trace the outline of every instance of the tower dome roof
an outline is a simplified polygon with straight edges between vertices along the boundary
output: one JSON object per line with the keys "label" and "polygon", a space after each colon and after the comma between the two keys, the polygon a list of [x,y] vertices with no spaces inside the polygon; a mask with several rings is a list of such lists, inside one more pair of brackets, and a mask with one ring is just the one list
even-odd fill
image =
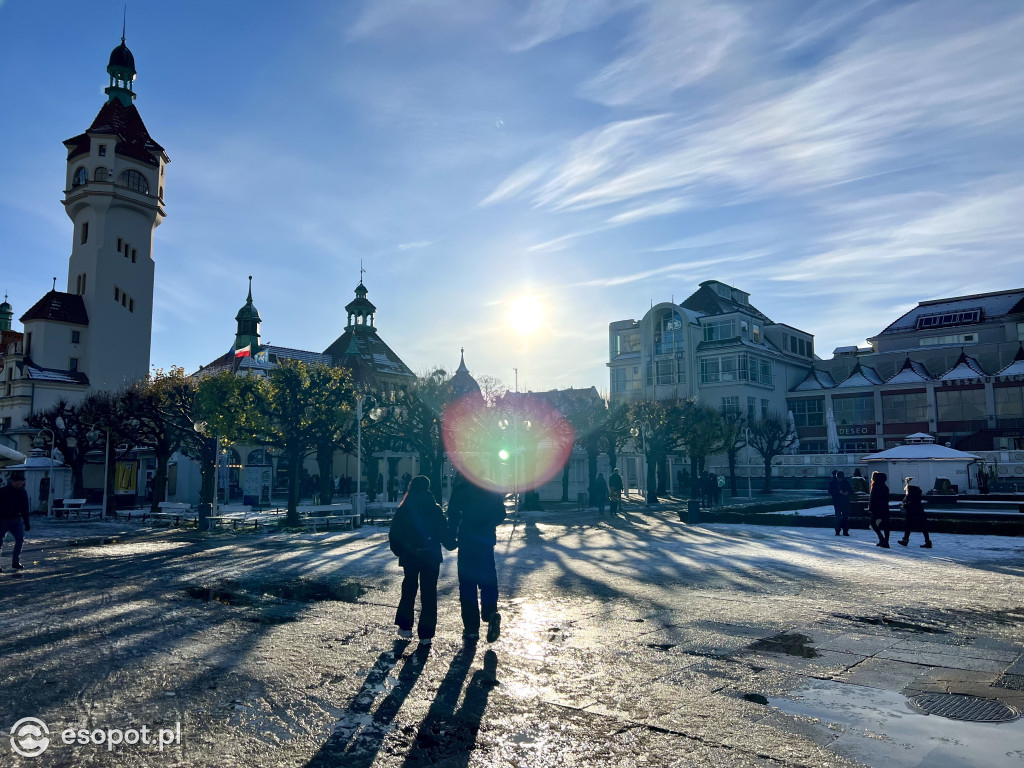
{"label": "tower dome roof", "polygon": [[249,290],[246,302],[239,310],[235,318],[237,322],[250,321],[254,321],[260,324],[262,321],[256,308],[253,303],[251,288],[252,277],[250,275],[249,280]]}
{"label": "tower dome roof", "polygon": [[108,69],[114,67],[131,70],[134,74],[135,70],[134,56],[126,45],[123,37],[121,43],[111,52],[108,64]]}

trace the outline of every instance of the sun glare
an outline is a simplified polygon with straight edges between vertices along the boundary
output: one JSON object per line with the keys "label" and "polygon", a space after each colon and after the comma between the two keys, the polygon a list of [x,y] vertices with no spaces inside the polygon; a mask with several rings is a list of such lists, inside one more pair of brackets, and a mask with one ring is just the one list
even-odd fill
{"label": "sun glare", "polygon": [[515,331],[523,335],[529,335],[539,330],[543,323],[543,310],[537,298],[532,296],[521,296],[512,301],[508,316],[508,321]]}

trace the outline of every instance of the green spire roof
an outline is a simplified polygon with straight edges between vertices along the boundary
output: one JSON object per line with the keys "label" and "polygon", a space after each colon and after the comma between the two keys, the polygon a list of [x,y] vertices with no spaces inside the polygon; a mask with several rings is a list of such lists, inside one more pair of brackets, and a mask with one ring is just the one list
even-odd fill
{"label": "green spire roof", "polygon": [[131,106],[135,96],[131,86],[136,76],[134,56],[125,44],[124,29],[123,29],[121,43],[111,52],[107,68],[107,72],[110,77],[110,83],[104,92],[109,96],[108,101],[118,100],[125,106]]}

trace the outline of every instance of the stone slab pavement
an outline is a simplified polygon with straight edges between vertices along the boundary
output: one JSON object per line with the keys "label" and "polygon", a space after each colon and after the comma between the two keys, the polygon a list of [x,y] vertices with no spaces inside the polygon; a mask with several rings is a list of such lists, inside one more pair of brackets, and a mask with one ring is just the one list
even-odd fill
{"label": "stone slab pavement", "polygon": [[[392,624],[401,576],[382,527],[314,534],[247,532],[203,534],[120,523],[35,523],[23,557],[25,572],[0,574],[0,730],[0,766],[563,766],[1024,766],[1024,720],[997,725],[968,723],[922,714],[907,699],[918,693],[962,693],[1024,708],[1024,542],[1016,538],[937,535],[932,550],[875,547],[868,531],[835,538],[830,530],[681,524],[672,509],[631,508],[622,518],[600,518],[593,512],[526,513],[497,529],[503,631],[498,643],[462,644],[453,552],[441,567],[439,635],[430,649],[396,639]],[[46,735],[31,721],[9,739],[10,728],[27,716],[45,723]]]}

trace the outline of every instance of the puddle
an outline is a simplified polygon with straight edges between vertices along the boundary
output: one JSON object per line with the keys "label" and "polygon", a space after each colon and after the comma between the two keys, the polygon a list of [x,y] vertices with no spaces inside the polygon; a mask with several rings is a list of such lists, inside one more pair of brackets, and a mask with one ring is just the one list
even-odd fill
{"label": "puddle", "polygon": [[883,616],[855,616],[835,613],[831,616],[844,620],[885,627],[897,631],[902,631],[920,634],[949,634],[948,630],[933,626],[894,619]]}
{"label": "puddle", "polygon": [[228,605],[243,606],[263,605],[269,598],[304,603],[325,601],[356,602],[368,590],[357,582],[346,581],[332,582],[301,579],[294,579],[275,582],[259,582],[243,583],[231,580],[213,584],[196,585],[186,588],[186,592],[190,597],[207,602],[217,602]]}
{"label": "puddle", "polygon": [[786,698],[772,697],[768,702],[783,712],[795,716],[815,719],[823,734],[832,740],[829,748],[844,757],[880,768],[959,768],[963,766],[984,766],[988,768],[1020,768],[1024,761],[1024,719],[1002,724],[963,722],[921,713],[913,708],[906,697],[896,692],[824,680],[808,680]]}
{"label": "puddle", "polygon": [[782,633],[772,637],[758,640],[746,647],[750,650],[771,653],[776,653],[805,658],[816,658],[822,655],[810,645],[814,641],[808,636],[797,633]]}

